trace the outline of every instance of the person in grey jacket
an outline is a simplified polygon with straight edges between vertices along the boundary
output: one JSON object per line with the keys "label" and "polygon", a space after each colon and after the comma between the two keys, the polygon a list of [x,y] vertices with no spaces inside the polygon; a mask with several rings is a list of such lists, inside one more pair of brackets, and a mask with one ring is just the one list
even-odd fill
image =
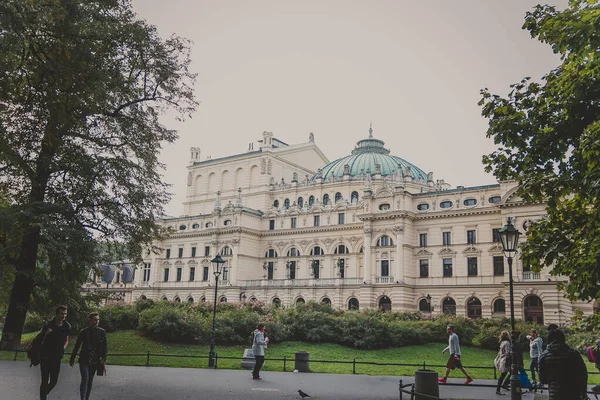
{"label": "person in grey jacket", "polygon": [[527,337],[530,341],[530,370],[532,378],[533,384],[537,383],[536,382],[536,370],[539,375],[539,359],[543,352],[543,340],[538,334],[537,329],[531,329],[530,333]]}
{"label": "person in grey jacket", "polygon": [[255,365],[252,374],[253,379],[258,380],[262,379],[260,375],[260,370],[264,363],[264,350],[267,346],[269,342],[269,338],[265,337],[264,330],[265,326],[263,323],[259,323],[256,329],[253,334],[253,343],[252,348],[255,359]]}

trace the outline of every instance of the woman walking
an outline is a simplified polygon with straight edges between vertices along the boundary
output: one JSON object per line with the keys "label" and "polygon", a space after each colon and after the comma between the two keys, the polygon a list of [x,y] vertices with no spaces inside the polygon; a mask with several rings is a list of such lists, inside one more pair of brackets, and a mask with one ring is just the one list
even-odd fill
{"label": "woman walking", "polygon": [[501,334],[499,339],[500,347],[498,354],[495,359],[494,362],[495,367],[501,374],[498,380],[496,394],[501,395],[505,394],[500,390],[504,383],[504,387],[508,385],[510,376],[508,374],[510,367],[510,336],[507,331],[503,331]]}

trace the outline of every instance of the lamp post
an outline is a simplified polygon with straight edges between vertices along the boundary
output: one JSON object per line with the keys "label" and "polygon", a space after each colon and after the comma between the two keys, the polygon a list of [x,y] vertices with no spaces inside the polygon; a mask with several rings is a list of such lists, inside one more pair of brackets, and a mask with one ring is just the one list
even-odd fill
{"label": "lamp post", "polygon": [[504,253],[507,258],[509,269],[510,312],[511,328],[511,335],[512,339],[511,344],[511,375],[510,379],[511,389],[511,400],[520,400],[522,397],[520,384],[520,380],[518,374],[516,341],[519,339],[516,336],[515,327],[514,306],[513,283],[512,263],[514,255],[516,255],[520,233],[513,225],[511,217],[507,217],[507,223],[499,232],[500,237]]}
{"label": "lamp post", "polygon": [[427,293],[426,299],[427,305],[428,303],[429,312],[431,315],[431,302],[432,298],[429,293],[428,295]]}
{"label": "lamp post", "polygon": [[210,261],[213,263],[215,279],[215,294],[214,299],[213,318],[212,322],[210,344],[209,356],[209,360],[208,367],[214,367],[215,363],[215,331],[216,309],[217,305],[218,285],[219,277],[222,271],[222,267],[225,262],[220,255],[218,255]]}

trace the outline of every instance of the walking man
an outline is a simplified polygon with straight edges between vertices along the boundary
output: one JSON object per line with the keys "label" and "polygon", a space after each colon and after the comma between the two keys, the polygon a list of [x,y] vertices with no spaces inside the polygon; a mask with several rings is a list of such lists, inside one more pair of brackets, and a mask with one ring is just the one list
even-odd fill
{"label": "walking man", "polygon": [[447,325],[447,332],[449,336],[449,344],[446,348],[442,350],[442,354],[445,354],[446,350],[450,352],[450,356],[446,368],[445,375],[443,378],[439,378],[439,382],[443,384],[447,384],[447,380],[450,370],[457,368],[459,368],[467,378],[464,384],[468,384],[473,381],[472,377],[471,377],[463,366],[460,359],[461,355],[460,347],[459,343],[459,339],[454,330],[454,325]]}
{"label": "walking man", "polygon": [[67,312],[67,307],[63,305],[56,306],[55,318],[43,325],[42,330],[44,337],[40,349],[41,384],[40,387],[40,400],[46,400],[49,392],[55,387],[57,383],[61,365],[61,361],[64,351],[68,344],[71,326],[66,320]]}
{"label": "walking man", "polygon": [[82,329],[79,334],[69,362],[70,366],[73,367],[78,350],[81,346],[81,351],[79,355],[79,367],[81,376],[80,391],[81,400],[89,400],[95,373],[102,375],[105,369],[107,353],[107,336],[105,330],[98,326],[100,319],[98,312],[93,312],[88,315],[88,327]]}
{"label": "walking man", "polygon": [[262,379],[260,375],[260,370],[264,363],[264,349],[268,346],[269,339],[265,338],[264,331],[265,326],[263,323],[259,323],[253,335],[253,343],[252,348],[255,359],[255,364],[254,368],[252,372],[253,379],[258,380]]}

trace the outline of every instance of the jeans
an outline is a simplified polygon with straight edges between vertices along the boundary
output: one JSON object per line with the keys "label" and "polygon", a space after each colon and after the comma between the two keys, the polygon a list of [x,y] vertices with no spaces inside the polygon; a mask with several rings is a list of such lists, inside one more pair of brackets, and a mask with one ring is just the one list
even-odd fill
{"label": "jeans", "polygon": [[532,378],[532,381],[536,381],[536,372],[537,370],[539,374],[538,359],[539,358],[535,357],[531,359],[530,366],[529,366]]}
{"label": "jeans", "polygon": [[40,400],[46,400],[49,393],[55,387],[57,383],[61,365],[61,358],[52,358],[50,359],[42,359],[40,362],[41,375],[40,396]]}
{"label": "jeans", "polygon": [[508,386],[510,377],[510,375],[508,371],[506,372],[502,372],[498,381],[497,386],[497,391],[500,391],[501,387],[504,386]]}
{"label": "jeans", "polygon": [[89,399],[92,387],[94,376],[97,370],[97,366],[84,363],[80,363],[79,368],[81,376],[80,391],[81,400],[87,400]]}
{"label": "jeans", "polygon": [[264,355],[262,356],[255,356],[255,364],[254,368],[252,372],[253,378],[255,379],[259,378],[260,369],[261,369],[264,363],[264,359],[265,359]]}

